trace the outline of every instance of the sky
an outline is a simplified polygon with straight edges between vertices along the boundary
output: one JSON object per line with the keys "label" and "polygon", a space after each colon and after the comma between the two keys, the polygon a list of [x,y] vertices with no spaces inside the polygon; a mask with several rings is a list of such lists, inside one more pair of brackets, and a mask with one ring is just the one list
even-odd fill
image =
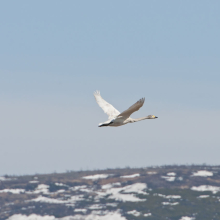
{"label": "sky", "polygon": [[[219,0],[208,1],[202,0],[186,1],[164,0],[152,1],[138,0],[104,1],[98,0],[72,1],[44,0],[32,1],[25,0],[19,1],[2,1],[0,9],[0,146],[1,153],[0,175],[20,175],[40,173],[63,172],[70,170],[87,170],[124,167],[140,167],[175,164],[219,164],[220,146],[219,130],[220,126],[220,104],[219,100],[220,88],[220,28]],[[107,127],[98,128],[98,124],[107,120],[107,116],[97,104],[93,96],[94,90],[100,90],[102,97],[121,112],[141,98],[145,96],[145,104],[140,110],[132,115],[133,119],[151,114],[158,116],[157,120],[147,120],[115,128]]]}

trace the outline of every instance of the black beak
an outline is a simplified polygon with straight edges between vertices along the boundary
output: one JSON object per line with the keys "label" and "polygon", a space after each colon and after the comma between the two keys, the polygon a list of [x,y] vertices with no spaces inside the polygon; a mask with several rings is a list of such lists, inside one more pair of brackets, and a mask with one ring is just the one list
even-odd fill
{"label": "black beak", "polygon": [[156,115],[155,118],[158,118]]}

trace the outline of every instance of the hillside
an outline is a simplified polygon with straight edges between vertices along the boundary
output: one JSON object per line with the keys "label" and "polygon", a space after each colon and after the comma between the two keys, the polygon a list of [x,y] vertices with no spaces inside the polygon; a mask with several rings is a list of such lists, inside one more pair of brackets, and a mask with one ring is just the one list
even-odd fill
{"label": "hillside", "polygon": [[0,220],[54,220],[55,218],[65,220],[108,220],[112,219],[117,220],[133,220],[137,219],[154,220],[211,220],[220,219],[220,166],[204,166],[167,166],[140,168],[111,169],[94,171],[87,171],[47,174],[42,175],[14,176],[8,176],[0,177]]}

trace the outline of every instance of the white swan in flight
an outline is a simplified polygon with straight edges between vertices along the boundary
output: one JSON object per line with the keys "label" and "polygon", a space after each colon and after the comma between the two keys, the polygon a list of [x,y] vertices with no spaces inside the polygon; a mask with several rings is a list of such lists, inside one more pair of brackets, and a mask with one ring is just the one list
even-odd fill
{"label": "white swan in flight", "polygon": [[101,96],[99,91],[95,91],[94,94],[96,101],[98,104],[108,116],[109,116],[108,121],[99,124],[99,127],[107,126],[111,126],[115,127],[127,124],[127,123],[131,123],[147,119],[154,119],[159,118],[153,115],[148,115],[148,116],[136,119],[134,119],[130,118],[130,115],[136,111],[137,111],[143,106],[145,99],[146,98],[143,98],[138,101],[129,108],[121,113],[110,104],[104,100]]}

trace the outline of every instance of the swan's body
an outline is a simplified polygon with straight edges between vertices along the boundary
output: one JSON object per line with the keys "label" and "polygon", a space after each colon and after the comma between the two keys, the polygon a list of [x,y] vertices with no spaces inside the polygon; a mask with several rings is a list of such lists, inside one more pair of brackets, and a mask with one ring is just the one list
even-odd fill
{"label": "swan's body", "polygon": [[127,123],[131,123],[147,119],[154,119],[159,118],[153,115],[148,115],[148,116],[136,119],[134,119],[130,118],[130,115],[136,111],[137,111],[143,106],[145,99],[146,98],[143,98],[138,101],[129,108],[121,113],[110,104],[104,100],[101,96],[99,91],[96,91],[94,94],[96,101],[98,104],[108,116],[109,116],[108,121],[99,124],[99,127],[108,126],[116,127],[127,124]]}

